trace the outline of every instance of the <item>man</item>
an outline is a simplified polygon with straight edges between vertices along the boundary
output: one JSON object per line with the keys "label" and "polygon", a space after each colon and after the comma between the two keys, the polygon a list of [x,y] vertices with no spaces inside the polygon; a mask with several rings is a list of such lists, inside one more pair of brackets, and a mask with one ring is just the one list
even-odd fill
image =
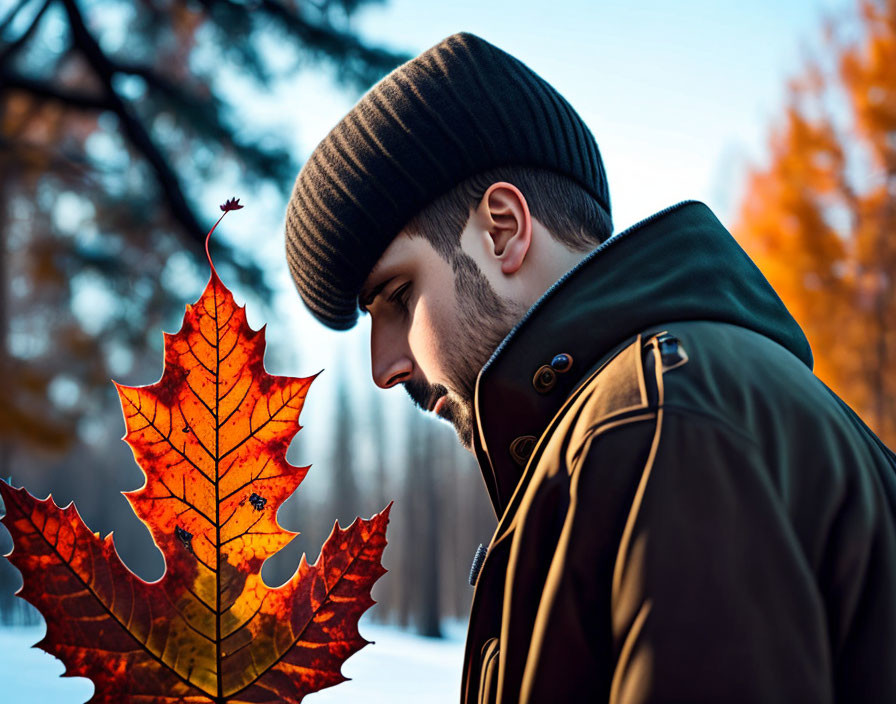
{"label": "man", "polygon": [[763,702],[896,701],[896,458],[849,408],[812,374],[812,354],[804,334],[756,267],[704,203],[680,202],[613,236],[606,174],[593,136],[570,105],[529,67],[474,34],[460,33],[446,39],[380,80],[318,145],[296,180],[286,218],[287,258],[302,298],[318,320],[335,329],[352,327],[360,309],[371,314],[372,377],[384,389],[401,383],[419,407],[450,421],[477,458],[499,523],[475,581],[462,682],[462,702]]}

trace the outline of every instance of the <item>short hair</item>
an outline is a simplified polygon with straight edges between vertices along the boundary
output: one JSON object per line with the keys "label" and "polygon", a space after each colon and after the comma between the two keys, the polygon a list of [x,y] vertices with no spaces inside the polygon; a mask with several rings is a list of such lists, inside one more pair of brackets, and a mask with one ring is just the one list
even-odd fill
{"label": "short hair", "polygon": [[460,182],[453,188],[434,199],[410,219],[403,229],[411,236],[423,236],[448,261],[452,261],[460,242],[460,236],[471,214],[490,185],[499,181],[506,181],[516,186],[526,199],[531,215],[546,227],[555,239],[574,252],[588,252],[611,236],[613,227],[611,216],[590,193],[571,178],[546,169],[522,166],[503,166],[480,172]]}

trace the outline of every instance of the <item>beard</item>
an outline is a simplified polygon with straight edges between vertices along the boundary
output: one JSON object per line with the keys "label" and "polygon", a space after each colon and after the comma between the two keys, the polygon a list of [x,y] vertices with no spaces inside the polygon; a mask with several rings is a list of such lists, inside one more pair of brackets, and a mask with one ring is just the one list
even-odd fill
{"label": "beard", "polygon": [[458,326],[448,339],[439,340],[440,353],[445,361],[446,384],[428,384],[422,381],[408,381],[403,385],[414,402],[424,410],[428,410],[436,399],[445,396],[438,416],[454,426],[460,442],[467,450],[473,451],[473,434],[476,430],[474,400],[476,380],[481,369],[501,342],[525,312],[526,308],[513,300],[500,297],[471,257],[462,251],[459,246],[453,252],[451,262],[455,275],[455,287],[458,315]]}

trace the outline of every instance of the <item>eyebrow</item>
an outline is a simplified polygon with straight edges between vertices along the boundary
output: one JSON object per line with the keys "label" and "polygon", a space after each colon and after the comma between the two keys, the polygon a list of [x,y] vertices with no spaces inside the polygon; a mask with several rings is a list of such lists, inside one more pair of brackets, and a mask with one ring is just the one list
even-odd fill
{"label": "eyebrow", "polygon": [[365,313],[368,313],[367,306],[369,306],[382,291],[383,289],[395,276],[393,276],[386,279],[371,289],[371,291],[365,295],[359,295],[358,306],[359,310]]}

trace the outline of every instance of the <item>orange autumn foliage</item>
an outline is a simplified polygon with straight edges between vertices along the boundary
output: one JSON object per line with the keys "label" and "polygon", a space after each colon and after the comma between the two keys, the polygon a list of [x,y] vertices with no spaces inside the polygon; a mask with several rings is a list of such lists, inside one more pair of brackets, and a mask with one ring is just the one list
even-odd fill
{"label": "orange autumn foliage", "polygon": [[733,233],[752,256],[805,331],[814,351],[816,374],[859,413],[888,445],[896,444],[896,0],[860,0],[856,20],[858,39],[846,41],[836,34],[845,22],[827,26],[827,53],[789,84],[786,111],[771,133],[768,166],[750,171]]}
{"label": "orange autumn foliage", "polygon": [[[357,631],[358,618],[373,604],[369,589],[385,571],[381,565],[390,505],[369,520],[358,519],[345,530],[336,524],[314,565],[303,558],[292,578],[279,588],[268,587],[261,578],[261,564],[297,535],[277,524],[276,511],[300,484],[310,467],[295,467],[285,460],[312,377],[269,376],[263,367],[264,329],[251,330],[243,307],[238,307],[212,266],[210,279],[199,301],[187,307],[180,332],[165,335],[165,368],[159,382],[134,388],[117,383],[127,429],[125,437],[145,475],[144,486],[124,494],[165,557],[165,575],[149,584],[128,570],[116,553],[111,534],[104,539],[88,530],[73,504],[63,508],[0,481],[6,512],[3,520],[16,545],[8,558],[24,574],[21,594],[47,617],[47,635],[38,645],[67,664],[66,674],[90,677],[97,691],[90,702],[300,702],[306,694],[342,682],[341,663],[368,642]],[[242,207],[231,200],[222,209]]]}

